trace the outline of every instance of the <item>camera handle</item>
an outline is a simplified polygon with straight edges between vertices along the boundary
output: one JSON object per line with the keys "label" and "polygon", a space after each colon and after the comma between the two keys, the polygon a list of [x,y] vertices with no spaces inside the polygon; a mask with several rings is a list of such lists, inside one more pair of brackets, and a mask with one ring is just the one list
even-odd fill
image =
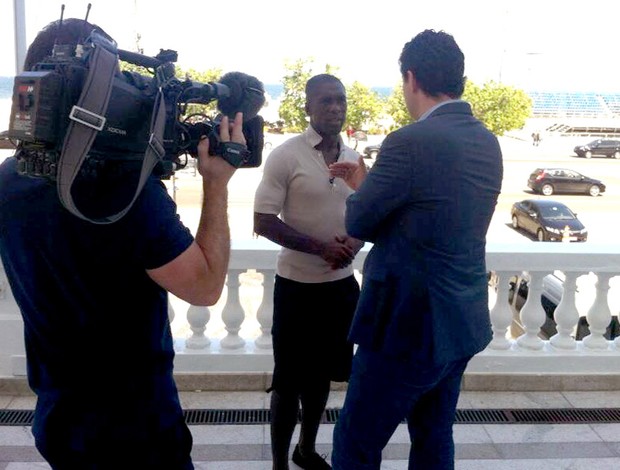
{"label": "camera handle", "polygon": [[151,122],[151,131],[142,166],[136,191],[132,200],[124,209],[115,214],[101,218],[93,219],[87,217],[78,210],[71,194],[71,188],[98,132],[102,129],[105,123],[105,114],[111,93],[113,80],[117,69],[118,55],[109,51],[102,47],[95,47],[89,60],[89,72],[79,99],[71,112],[71,120],[63,144],[57,173],[57,189],[60,200],[64,207],[79,218],[97,224],[110,224],[122,218],[130,209],[137,198],[156,164],[165,154],[163,139],[166,113],[162,89],[158,91]]}

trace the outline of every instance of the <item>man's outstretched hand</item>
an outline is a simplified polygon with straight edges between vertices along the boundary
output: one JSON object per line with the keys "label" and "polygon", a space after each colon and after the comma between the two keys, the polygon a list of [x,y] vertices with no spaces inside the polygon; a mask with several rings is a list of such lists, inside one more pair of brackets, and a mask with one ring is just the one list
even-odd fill
{"label": "man's outstretched hand", "polygon": [[329,167],[330,176],[343,179],[348,186],[354,190],[357,190],[367,176],[367,169],[363,157],[360,155],[358,162],[345,161],[332,163]]}

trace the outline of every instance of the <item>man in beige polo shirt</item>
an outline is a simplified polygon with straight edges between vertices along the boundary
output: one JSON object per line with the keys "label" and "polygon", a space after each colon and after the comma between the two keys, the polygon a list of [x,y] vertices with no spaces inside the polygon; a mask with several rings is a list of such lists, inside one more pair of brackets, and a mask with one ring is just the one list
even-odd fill
{"label": "man in beige polo shirt", "polygon": [[359,286],[353,274],[352,262],[363,243],[348,236],[344,226],[345,200],[353,191],[340,179],[331,178],[328,166],[337,161],[358,161],[359,154],[344,144],[340,134],[345,121],[347,106],[345,89],[340,80],[328,73],[313,76],[306,84],[306,110],[311,122],[303,133],[290,139],[272,151],[265,164],[263,178],[256,191],[254,229],[256,233],[282,246],[278,256],[274,291],[273,338],[275,365],[271,389],[271,444],[274,470],[289,470],[288,454],[301,400],[302,416],[300,439],[293,453],[293,461],[303,469],[318,470],[331,468],[314,448],[320,421],[326,405],[331,381],[347,381],[351,370],[352,344],[346,339],[359,294]]}

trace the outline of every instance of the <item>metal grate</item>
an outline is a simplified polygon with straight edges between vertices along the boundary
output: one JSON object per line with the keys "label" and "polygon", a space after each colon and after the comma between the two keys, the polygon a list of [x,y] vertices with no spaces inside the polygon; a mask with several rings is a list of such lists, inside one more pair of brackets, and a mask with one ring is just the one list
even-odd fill
{"label": "metal grate", "polygon": [[31,425],[33,419],[34,411],[30,410],[0,410],[0,425],[5,426],[24,426]]}
{"label": "metal grate", "polygon": [[[620,423],[620,408],[602,409],[598,408],[586,409],[576,409],[457,409],[455,423],[460,424],[564,424],[587,423]],[[190,425],[260,425],[269,424],[271,414],[269,409],[189,409],[184,411],[185,420]],[[0,426],[31,426],[34,412],[30,410],[0,410]],[[332,424],[336,422],[341,409],[326,409],[322,422]]]}

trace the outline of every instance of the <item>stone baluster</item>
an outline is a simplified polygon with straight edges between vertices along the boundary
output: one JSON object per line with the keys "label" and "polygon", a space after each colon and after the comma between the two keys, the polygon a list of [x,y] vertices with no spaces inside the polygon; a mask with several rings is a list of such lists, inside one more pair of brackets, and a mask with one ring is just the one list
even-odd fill
{"label": "stone baluster", "polygon": [[596,273],[597,277],[595,298],[593,303],[585,316],[589,325],[590,334],[583,338],[583,345],[589,349],[607,349],[609,345],[604,335],[611,321],[611,312],[608,303],[609,279],[615,275],[612,273]]}
{"label": "stone baluster", "polygon": [[[2,263],[0,261],[0,376],[14,374],[16,371],[12,362],[12,358],[20,356],[25,357],[24,334],[23,322],[21,313],[13,296],[7,279],[4,274]],[[26,373],[25,369],[19,373]]]}
{"label": "stone baluster", "polygon": [[210,319],[210,311],[208,307],[204,306],[198,306],[190,305],[187,312],[187,322],[189,323],[192,334],[189,338],[186,339],[185,345],[187,349],[205,349],[209,347],[211,342],[205,333],[207,325]]}
{"label": "stone baluster", "polygon": [[563,284],[563,292],[562,297],[554,312],[554,318],[558,332],[550,338],[551,345],[559,349],[568,350],[572,350],[576,349],[577,343],[572,335],[580,316],[575,303],[576,285],[577,278],[584,273],[574,272],[565,272],[565,280]]}
{"label": "stone baluster", "polygon": [[174,321],[175,315],[176,315],[173,307],[168,297],[168,318],[170,325]]}
{"label": "stone baluster", "polygon": [[542,287],[542,281],[546,273],[538,271],[529,271],[530,279],[528,287],[528,294],[527,299],[520,312],[520,317],[525,333],[518,338],[516,342],[521,348],[532,350],[539,350],[543,348],[544,344],[538,335],[541,327],[545,323],[546,315],[541,303]]}
{"label": "stone baluster", "polygon": [[261,332],[255,342],[256,347],[263,349],[271,349],[273,345],[272,346],[271,330],[273,318],[273,295],[275,275],[275,270],[263,270],[263,295],[261,303],[257,311],[257,321],[259,322]]}
{"label": "stone baluster", "polygon": [[227,282],[227,298],[226,303],[222,312],[222,321],[224,322],[227,335],[222,339],[220,344],[223,349],[233,349],[242,348],[245,344],[245,340],[238,335],[242,324],[245,318],[245,313],[240,303],[239,290],[240,285],[239,276],[245,270],[230,269],[228,273]]}
{"label": "stone baluster", "polygon": [[509,295],[510,285],[509,281],[511,273],[504,271],[498,271],[495,273],[497,281],[497,298],[495,303],[490,312],[490,316],[493,333],[493,338],[488,348],[498,350],[506,350],[510,348],[511,342],[506,337],[508,328],[510,327],[512,320],[512,311],[509,304]]}

